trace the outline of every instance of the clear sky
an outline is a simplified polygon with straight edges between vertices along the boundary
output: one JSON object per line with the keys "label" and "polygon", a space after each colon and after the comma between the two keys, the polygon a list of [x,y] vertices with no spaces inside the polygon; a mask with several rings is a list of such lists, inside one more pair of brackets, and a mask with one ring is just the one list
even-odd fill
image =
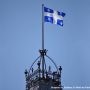
{"label": "clear sky", "polygon": [[65,86],[90,86],[90,0],[0,0],[0,90],[25,90],[25,80],[24,71],[27,67],[28,70],[29,68],[32,63],[39,55],[38,50],[41,49],[41,34],[42,18],[41,20],[42,12],[42,4],[46,5],[45,6],[58,11],[62,11],[66,13],[66,15],[64,19],[64,26],[62,27],[49,23],[45,23],[45,47],[48,51],[48,55],[52,58],[53,58],[57,65],[61,65],[63,69],[62,74],[62,84]]}

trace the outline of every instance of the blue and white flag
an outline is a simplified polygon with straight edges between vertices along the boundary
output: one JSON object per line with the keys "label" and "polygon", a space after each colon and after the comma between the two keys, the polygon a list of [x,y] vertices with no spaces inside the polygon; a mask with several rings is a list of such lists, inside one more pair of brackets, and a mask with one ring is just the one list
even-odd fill
{"label": "blue and white flag", "polygon": [[57,24],[58,25],[63,26],[63,18],[65,15],[65,13],[56,11],[46,7],[44,7],[44,20],[45,22],[49,22],[53,24]]}

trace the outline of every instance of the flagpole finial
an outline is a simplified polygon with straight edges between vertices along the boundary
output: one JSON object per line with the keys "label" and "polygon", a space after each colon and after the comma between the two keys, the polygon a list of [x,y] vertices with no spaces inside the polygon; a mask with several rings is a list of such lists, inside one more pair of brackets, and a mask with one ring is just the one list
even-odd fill
{"label": "flagpole finial", "polygon": [[41,5],[44,6],[44,4]]}

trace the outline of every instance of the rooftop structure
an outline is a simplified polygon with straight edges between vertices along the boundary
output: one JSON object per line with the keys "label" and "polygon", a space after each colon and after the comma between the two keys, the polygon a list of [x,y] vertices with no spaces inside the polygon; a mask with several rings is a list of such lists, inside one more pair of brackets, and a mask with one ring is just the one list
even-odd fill
{"label": "rooftop structure", "polygon": [[[62,90],[61,79],[61,70],[62,70],[61,66],[58,68],[54,61],[47,55],[47,50],[45,49],[43,50],[39,50],[40,55],[32,64],[29,70],[25,70],[26,84],[26,90]],[[45,59],[46,56],[50,61],[51,59],[51,61],[54,65],[56,69],[57,70],[53,71],[51,70],[51,66],[48,67],[48,71],[47,68],[45,67],[47,67]],[[35,71],[33,67],[36,63],[37,61],[37,68]]]}

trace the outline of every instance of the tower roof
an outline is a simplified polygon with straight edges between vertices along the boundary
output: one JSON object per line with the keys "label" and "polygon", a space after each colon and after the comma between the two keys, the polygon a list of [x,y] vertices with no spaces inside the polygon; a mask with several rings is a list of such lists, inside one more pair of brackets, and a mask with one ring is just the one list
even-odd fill
{"label": "tower roof", "polygon": [[[47,88],[47,90],[57,90],[62,90],[61,79],[61,71],[62,69],[60,65],[59,69],[53,59],[48,56],[47,54],[47,50],[45,49],[42,50],[39,50],[40,55],[32,64],[29,70],[25,70],[26,84],[26,90],[46,90],[45,88]],[[51,62],[50,65],[47,65],[45,57],[46,57],[52,62],[55,67],[55,68],[53,71],[51,67]],[[33,66],[37,65],[37,68]],[[38,89],[35,89],[36,88]]]}

